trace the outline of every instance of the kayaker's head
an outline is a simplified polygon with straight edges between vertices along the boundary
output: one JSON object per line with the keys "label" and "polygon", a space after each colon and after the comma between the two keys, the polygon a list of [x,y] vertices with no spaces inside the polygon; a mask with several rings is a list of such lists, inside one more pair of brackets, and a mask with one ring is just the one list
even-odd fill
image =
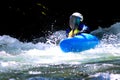
{"label": "kayaker's head", "polygon": [[77,28],[79,25],[83,20],[83,15],[82,14],[78,12],[74,12],[70,17],[69,22],[70,28],[73,29]]}

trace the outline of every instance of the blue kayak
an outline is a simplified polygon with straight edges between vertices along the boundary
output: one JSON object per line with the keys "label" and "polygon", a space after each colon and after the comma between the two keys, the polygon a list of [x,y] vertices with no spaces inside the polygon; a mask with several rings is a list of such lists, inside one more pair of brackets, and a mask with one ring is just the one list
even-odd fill
{"label": "blue kayak", "polygon": [[62,51],[65,52],[79,52],[93,48],[95,48],[95,46],[99,44],[99,39],[95,36],[90,34],[84,33],[79,34],[81,35],[77,35],[71,38],[67,38],[63,40],[60,41],[59,45]]}

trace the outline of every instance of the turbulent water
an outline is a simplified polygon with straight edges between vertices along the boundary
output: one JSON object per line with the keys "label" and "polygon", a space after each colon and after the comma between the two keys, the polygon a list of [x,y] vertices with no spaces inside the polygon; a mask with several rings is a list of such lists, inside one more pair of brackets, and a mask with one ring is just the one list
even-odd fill
{"label": "turbulent water", "polygon": [[12,37],[8,35],[1,35],[0,38],[0,80],[120,80],[120,24],[119,22],[112,25],[108,28],[102,28],[100,27],[90,33],[96,36],[100,39],[100,44],[95,47],[94,49],[90,49],[82,52],[76,53],[71,53],[73,52],[66,53],[62,52],[58,45],[60,40],[66,38],[64,30],[57,31],[48,37],[47,36],[47,40],[45,43],[41,42],[34,43],[30,42],[22,42],[17,39]]}

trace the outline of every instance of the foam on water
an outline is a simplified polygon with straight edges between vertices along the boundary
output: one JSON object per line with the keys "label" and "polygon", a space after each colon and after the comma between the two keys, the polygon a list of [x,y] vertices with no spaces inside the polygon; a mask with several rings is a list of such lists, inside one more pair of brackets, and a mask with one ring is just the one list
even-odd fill
{"label": "foam on water", "polygon": [[[58,31],[57,31],[51,35],[49,37],[46,42],[46,43],[39,42],[35,44],[31,42],[21,42],[17,39],[9,36],[10,35],[6,35],[0,36],[0,65],[1,69],[0,70],[3,68],[10,67],[10,65],[12,69],[13,65],[15,70],[15,65],[17,69],[19,64],[19,67],[23,67],[23,65],[30,65],[47,64],[79,64],[83,63],[96,62],[108,60],[119,59],[120,55],[120,34],[118,29],[120,29],[120,23],[116,23],[109,28],[100,28],[90,33],[94,35],[95,35],[100,38],[101,42],[96,48],[92,49],[77,53],[63,53],[60,49],[58,45],[56,45],[60,40],[66,38],[64,30]],[[106,33],[109,32],[109,34]],[[102,37],[102,38],[100,37],[101,35]]]}

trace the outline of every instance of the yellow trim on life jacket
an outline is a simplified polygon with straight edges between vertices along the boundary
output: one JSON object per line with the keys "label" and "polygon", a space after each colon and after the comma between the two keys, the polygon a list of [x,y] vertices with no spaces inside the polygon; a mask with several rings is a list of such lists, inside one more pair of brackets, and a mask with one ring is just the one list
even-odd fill
{"label": "yellow trim on life jacket", "polygon": [[71,30],[68,35],[68,37],[72,37],[81,31],[77,29],[74,30]]}

